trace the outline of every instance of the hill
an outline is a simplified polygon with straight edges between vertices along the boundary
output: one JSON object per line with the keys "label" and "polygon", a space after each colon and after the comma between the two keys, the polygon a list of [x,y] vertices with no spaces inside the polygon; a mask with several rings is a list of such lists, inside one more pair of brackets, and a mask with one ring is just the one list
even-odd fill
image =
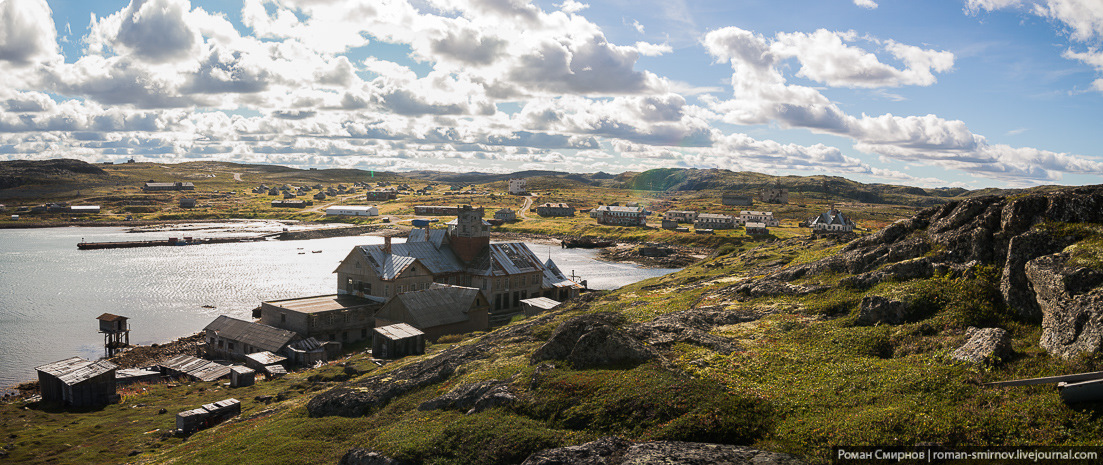
{"label": "hill", "polygon": [[[729,247],[684,270],[605,293],[590,293],[554,311],[488,332],[440,340],[425,354],[377,367],[360,351],[336,364],[229,392],[217,382],[155,387],[128,394],[124,403],[92,412],[63,412],[54,406],[16,403],[0,406],[0,433],[10,438],[9,457],[24,462],[120,461],[128,450],[142,463],[331,463],[345,455],[345,463],[389,463],[383,456],[409,463],[553,463],[548,457],[608,456],[609,464],[651,450],[651,459],[690,464],[691,443],[713,443],[716,453],[761,457],[767,463],[798,463],[795,459],[759,451],[788,453],[810,463],[828,463],[831,445],[935,445],[949,449],[970,445],[1098,445],[1103,425],[1098,403],[1064,404],[1050,385],[992,389],[983,382],[1103,370],[1100,351],[1103,292],[1103,186],[952,200],[854,241],[799,238]],[[142,433],[171,427],[171,417],[152,413],[163,405],[171,412],[232,395],[244,399],[273,394],[272,402],[247,401],[241,419],[183,439]],[[554,448],[585,443],[585,447],[563,450]]]}

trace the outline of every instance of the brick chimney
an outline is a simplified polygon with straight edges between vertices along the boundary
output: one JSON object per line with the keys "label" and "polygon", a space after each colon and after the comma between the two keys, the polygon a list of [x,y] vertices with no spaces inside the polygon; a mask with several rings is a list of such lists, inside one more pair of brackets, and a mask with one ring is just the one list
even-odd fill
{"label": "brick chimney", "polygon": [[388,255],[392,254],[391,253],[392,238],[389,235],[384,237],[384,241],[383,252]]}

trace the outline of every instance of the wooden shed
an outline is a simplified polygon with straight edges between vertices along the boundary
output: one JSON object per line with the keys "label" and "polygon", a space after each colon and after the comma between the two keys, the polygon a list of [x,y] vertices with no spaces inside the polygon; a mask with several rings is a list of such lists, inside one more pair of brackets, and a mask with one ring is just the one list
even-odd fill
{"label": "wooden shed", "polygon": [[255,370],[242,366],[232,366],[230,374],[230,387],[243,387],[255,385]]}
{"label": "wooden shed", "polygon": [[401,358],[408,355],[418,355],[424,353],[424,333],[411,325],[403,323],[399,323],[386,326],[374,328],[372,357],[384,359],[391,358]]}
{"label": "wooden shed", "polygon": [[562,303],[546,297],[538,297],[536,298],[524,299],[520,301],[524,315],[529,317],[538,315],[542,313],[554,309]]}
{"label": "wooden shed", "polygon": [[73,357],[68,359],[37,367],[41,395],[44,401],[57,401],[75,407],[102,405],[114,402],[118,399],[116,392],[116,365],[104,360],[96,361],[89,361],[79,357]]}

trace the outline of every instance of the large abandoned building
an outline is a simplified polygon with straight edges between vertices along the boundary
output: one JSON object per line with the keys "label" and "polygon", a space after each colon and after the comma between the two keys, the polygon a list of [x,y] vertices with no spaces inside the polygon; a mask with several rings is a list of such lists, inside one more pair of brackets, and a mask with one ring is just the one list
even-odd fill
{"label": "large abandoned building", "polygon": [[542,263],[524,242],[490,243],[488,223],[482,219],[483,210],[464,206],[459,209],[457,218],[447,224],[447,230],[433,229],[413,229],[405,243],[394,243],[387,237],[384,244],[356,246],[335,270],[338,276],[338,293],[376,300],[385,300],[406,292],[426,290],[434,283],[471,287],[479,290],[489,303],[491,315],[520,311],[522,299],[543,296],[562,301],[578,295],[581,286],[565,276],[551,260]]}

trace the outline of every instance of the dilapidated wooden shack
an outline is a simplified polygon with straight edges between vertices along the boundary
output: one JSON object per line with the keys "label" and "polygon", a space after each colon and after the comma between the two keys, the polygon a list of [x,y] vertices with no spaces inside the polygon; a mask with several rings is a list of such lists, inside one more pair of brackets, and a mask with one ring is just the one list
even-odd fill
{"label": "dilapidated wooden shack", "polygon": [[425,333],[410,325],[402,323],[374,328],[372,357],[384,359],[404,357],[408,355],[418,355],[424,353],[424,345]]}
{"label": "dilapidated wooden shack", "polygon": [[230,387],[243,387],[255,385],[255,370],[242,366],[231,366],[230,381]]}
{"label": "dilapidated wooden shack", "polygon": [[171,357],[160,362],[158,364],[163,374],[174,377],[184,376],[201,381],[212,381],[229,376],[230,370],[229,366],[187,355],[182,354]]}
{"label": "dilapidated wooden shack", "polygon": [[116,386],[116,365],[104,360],[88,361],[78,356],[37,367],[40,390],[43,400],[61,402],[69,406],[78,407],[102,405],[117,401]]}
{"label": "dilapidated wooden shack", "polygon": [[559,306],[561,302],[545,297],[538,297],[536,298],[524,299],[520,301],[524,315],[528,317],[535,316],[547,311],[551,310]]}

